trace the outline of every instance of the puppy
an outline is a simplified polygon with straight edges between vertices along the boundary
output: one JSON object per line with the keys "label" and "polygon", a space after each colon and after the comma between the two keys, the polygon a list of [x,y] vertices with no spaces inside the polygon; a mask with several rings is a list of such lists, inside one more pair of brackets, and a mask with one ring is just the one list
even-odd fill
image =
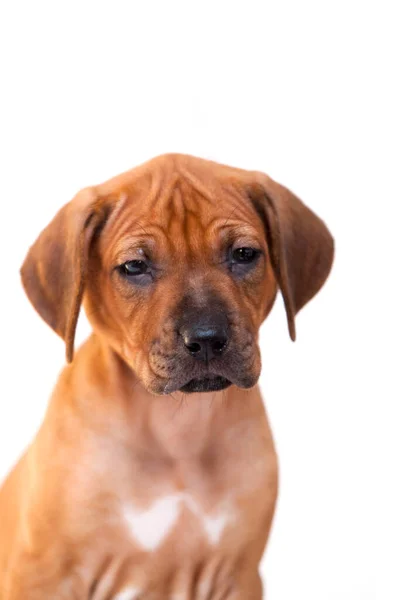
{"label": "puppy", "polygon": [[[53,393],[42,428],[0,490],[0,600],[261,600],[262,588],[258,568],[268,537],[277,494],[277,461],[268,421],[257,384],[261,367],[257,331],[272,308],[278,289],[282,292],[291,339],[295,339],[295,314],[322,288],[333,261],[333,240],[325,224],[293,194],[262,173],[240,170],[185,155],[164,155],[96,187],[85,189],[64,206],[31,247],[21,270],[25,292],[40,316],[65,341],[67,362]],[[74,336],[81,302],[94,331],[74,357]]]}

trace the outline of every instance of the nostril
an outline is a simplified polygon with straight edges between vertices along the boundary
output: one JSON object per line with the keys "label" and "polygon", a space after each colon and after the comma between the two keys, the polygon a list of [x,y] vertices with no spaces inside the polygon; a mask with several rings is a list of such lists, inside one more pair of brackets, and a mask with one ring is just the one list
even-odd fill
{"label": "nostril", "polygon": [[224,329],[208,325],[198,325],[193,327],[185,329],[181,329],[179,333],[184,344],[185,349],[193,358],[207,362],[213,358],[221,356],[225,351],[228,344],[228,336]]}
{"label": "nostril", "polygon": [[212,343],[212,349],[215,354],[221,354],[224,350],[227,344],[227,340],[217,340]]}
{"label": "nostril", "polygon": [[189,351],[190,353],[195,354],[199,353],[201,350],[202,349],[200,344],[198,343],[185,343],[186,347]]}

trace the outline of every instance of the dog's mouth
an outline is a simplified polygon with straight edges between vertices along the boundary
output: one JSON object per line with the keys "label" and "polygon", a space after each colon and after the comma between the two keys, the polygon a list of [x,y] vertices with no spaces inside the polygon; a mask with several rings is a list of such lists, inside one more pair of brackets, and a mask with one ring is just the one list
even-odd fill
{"label": "dog's mouth", "polygon": [[193,379],[188,382],[180,388],[180,391],[186,393],[219,391],[227,388],[231,385],[231,381],[221,376],[216,376],[214,377],[206,377],[197,379]]}

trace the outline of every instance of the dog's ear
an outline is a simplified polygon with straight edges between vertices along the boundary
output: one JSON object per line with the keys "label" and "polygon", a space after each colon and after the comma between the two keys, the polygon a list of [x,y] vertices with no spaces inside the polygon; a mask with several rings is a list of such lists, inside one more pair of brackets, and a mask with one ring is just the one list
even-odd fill
{"label": "dog's ear", "polygon": [[256,185],[251,189],[250,196],[255,207],[264,224],[273,269],[284,300],[290,336],[294,342],[296,337],[295,324],[295,315],[321,288],[328,276],[332,266],[334,251],[334,241],[326,225],[290,191],[266,176],[260,174]]}
{"label": "dog's ear", "polygon": [[74,199],[64,206],[40,235],[29,251],[21,269],[22,282],[27,295],[34,307],[47,324],[65,341],[67,362],[72,362],[75,331],[84,289],[89,249],[94,235],[105,219],[105,208],[98,198],[94,188],[86,188],[77,194]]}

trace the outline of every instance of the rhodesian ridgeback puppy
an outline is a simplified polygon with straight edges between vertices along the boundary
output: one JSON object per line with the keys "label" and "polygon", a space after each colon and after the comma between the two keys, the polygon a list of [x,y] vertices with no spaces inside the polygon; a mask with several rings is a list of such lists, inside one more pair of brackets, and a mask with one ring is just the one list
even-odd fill
{"label": "rhodesian ridgeback puppy", "polygon": [[[0,562],[1,600],[260,600],[263,594],[258,568],[268,537],[277,495],[277,461],[268,421],[257,384],[261,366],[258,338],[259,327],[270,311],[279,288],[283,296],[291,338],[295,340],[295,315],[319,290],[328,276],[333,258],[333,240],[325,224],[292,193],[262,173],[246,171],[183,155],[164,155],[96,187],[84,189],[58,213],[30,249],[21,270],[24,289],[41,318],[65,340],[67,363],[54,390],[44,422],[32,444],[4,483],[0,495]],[[74,356],[74,333],[82,301],[94,332]]]}

